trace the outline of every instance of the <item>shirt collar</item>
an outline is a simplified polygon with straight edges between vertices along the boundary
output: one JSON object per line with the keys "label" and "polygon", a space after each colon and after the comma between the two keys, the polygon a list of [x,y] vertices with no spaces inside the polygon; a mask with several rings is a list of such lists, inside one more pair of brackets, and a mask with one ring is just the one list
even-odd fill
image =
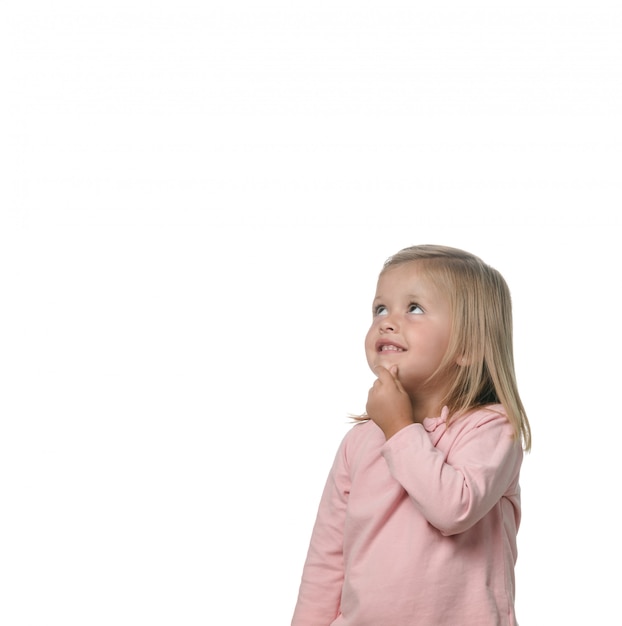
{"label": "shirt collar", "polygon": [[446,423],[446,421],[449,415],[449,410],[447,406],[443,406],[440,416],[424,418],[422,424],[427,432],[433,432],[440,426]]}

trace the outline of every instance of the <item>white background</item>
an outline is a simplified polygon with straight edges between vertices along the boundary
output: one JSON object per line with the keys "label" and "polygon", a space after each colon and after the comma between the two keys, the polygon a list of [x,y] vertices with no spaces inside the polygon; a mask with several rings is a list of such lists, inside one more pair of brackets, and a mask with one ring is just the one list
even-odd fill
{"label": "white background", "polygon": [[460,246],[481,256],[504,274],[514,295],[517,378],[533,427],[534,447],[523,469],[524,520],[519,536],[517,612],[523,626],[620,623],[617,568],[622,554],[619,527],[620,228],[622,121],[622,13],[618,2],[354,2],[144,1],[4,2],[0,9],[0,368],[0,621],[4,626],[87,625],[287,625],[290,619],[318,499],[335,450],[349,426],[348,414],[362,411],[371,380],[362,349],[377,272],[388,255],[416,242]]}

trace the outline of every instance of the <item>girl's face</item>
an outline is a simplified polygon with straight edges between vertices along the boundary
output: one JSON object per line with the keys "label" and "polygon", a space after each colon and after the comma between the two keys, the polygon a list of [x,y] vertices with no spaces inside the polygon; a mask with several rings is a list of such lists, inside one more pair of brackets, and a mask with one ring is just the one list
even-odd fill
{"label": "girl's face", "polygon": [[448,348],[451,330],[451,313],[448,299],[419,268],[419,264],[415,261],[390,267],[380,275],[373,305],[373,320],[365,340],[365,347],[368,364],[372,370],[379,365],[389,369],[394,365],[398,365],[398,378],[413,400],[419,394],[437,396],[442,392],[440,381],[424,387],[424,383],[439,366]]}

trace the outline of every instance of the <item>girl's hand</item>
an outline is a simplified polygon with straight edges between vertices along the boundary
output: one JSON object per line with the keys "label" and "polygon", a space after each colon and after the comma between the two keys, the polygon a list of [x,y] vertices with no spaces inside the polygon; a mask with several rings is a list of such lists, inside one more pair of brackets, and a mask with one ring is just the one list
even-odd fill
{"label": "girl's hand", "polygon": [[382,430],[387,440],[400,430],[414,422],[411,401],[398,378],[398,367],[393,365],[390,370],[378,365],[374,370],[378,377],[369,391],[366,409],[367,414]]}

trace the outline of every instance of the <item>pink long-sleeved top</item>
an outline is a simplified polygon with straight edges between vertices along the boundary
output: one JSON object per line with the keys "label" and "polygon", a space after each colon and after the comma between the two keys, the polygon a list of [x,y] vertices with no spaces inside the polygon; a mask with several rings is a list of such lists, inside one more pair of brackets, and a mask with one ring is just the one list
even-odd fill
{"label": "pink long-sleeved top", "polygon": [[500,404],[475,410],[446,427],[447,408],[439,416],[404,428],[387,441],[378,426],[370,421],[352,427],[341,443],[321,498],[291,626],[515,626],[514,597],[515,585],[516,537],[520,519],[519,473],[523,455],[522,446],[512,435],[512,429]]}

